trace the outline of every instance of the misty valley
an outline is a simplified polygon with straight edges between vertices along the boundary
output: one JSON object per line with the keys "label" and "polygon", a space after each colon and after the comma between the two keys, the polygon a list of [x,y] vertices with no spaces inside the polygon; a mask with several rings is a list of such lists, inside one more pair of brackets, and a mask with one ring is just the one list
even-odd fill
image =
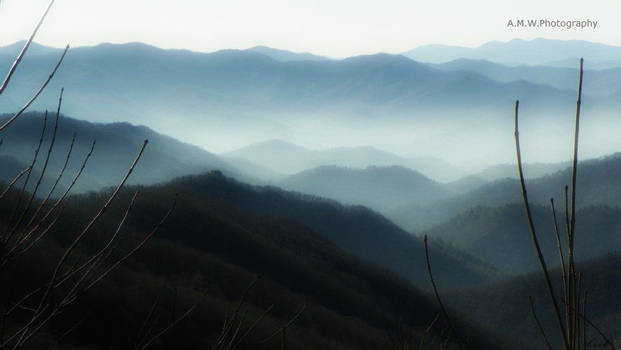
{"label": "misty valley", "polygon": [[64,50],[30,40],[0,46],[0,71],[8,73],[0,90],[0,349],[542,349],[615,349],[620,341],[621,256],[621,47],[583,41],[540,39],[491,42],[475,48],[429,45],[398,54],[362,55],[339,59],[260,46],[207,53],[161,48],[141,43],[84,45]]}

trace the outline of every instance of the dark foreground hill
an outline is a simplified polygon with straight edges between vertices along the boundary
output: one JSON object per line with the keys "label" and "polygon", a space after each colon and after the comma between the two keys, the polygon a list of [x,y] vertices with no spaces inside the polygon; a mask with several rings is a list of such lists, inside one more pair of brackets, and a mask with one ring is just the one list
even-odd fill
{"label": "dark foreground hill", "polygon": [[[243,184],[215,172],[207,175],[192,176],[173,181],[170,185],[178,191],[223,201],[240,208],[264,215],[292,220],[308,226],[318,234],[328,239],[341,248],[352,254],[395,272],[419,286],[428,287],[428,280],[425,270],[422,240],[404,231],[376,212],[361,206],[348,206],[322,198],[286,191],[273,187],[258,187]],[[436,273],[442,286],[448,288],[476,284],[496,277],[497,273],[492,267],[467,254],[434,241],[430,252],[434,256]]]}
{"label": "dark foreground hill", "polygon": [[[230,312],[256,274],[264,277],[248,292],[242,312],[248,319],[239,326],[245,332],[264,310],[273,304],[274,308],[240,345],[240,349],[256,349],[258,343],[290,318],[306,303],[307,307],[288,332],[288,349],[388,349],[390,336],[401,324],[416,344],[423,328],[439,313],[431,298],[393,273],[356,258],[337,246],[347,242],[346,237],[367,224],[373,230],[388,225],[367,209],[345,207],[319,200],[314,202],[277,190],[244,186],[216,173],[177,180],[169,184],[150,187],[130,188],[123,192],[77,251],[76,256],[83,254],[107,239],[114,231],[134,190],[140,190],[140,196],[122,232],[123,239],[113,257],[128,250],[138,239],[152,228],[169,206],[176,192],[180,195],[177,208],[153,241],[43,332],[37,346],[46,347],[80,319],[78,326],[63,339],[63,349],[125,348],[134,343],[155,300],[159,300],[154,325],[157,330],[204,295],[193,315],[159,340],[154,348],[205,349],[213,344],[222,327],[224,315]],[[34,252],[12,264],[8,274],[3,270],[1,284],[13,287],[1,289],[1,297],[13,300],[22,292],[41,282],[68,240],[102,205],[107,193],[92,193],[75,197],[70,201],[56,227]],[[456,317],[458,326],[467,334],[473,349],[504,349],[501,340]],[[434,268],[444,281],[448,278],[441,265],[453,262],[436,247],[432,250]],[[280,205],[305,213],[313,225],[307,225],[284,214],[274,215]],[[328,224],[343,231],[343,237],[334,244],[325,238],[329,230],[320,226]],[[5,200],[0,203],[0,216],[5,221],[13,202]],[[463,275],[473,275],[454,263],[447,269]],[[361,246],[368,243],[368,232],[362,231],[357,234]],[[271,349],[279,346],[277,338],[259,348]],[[385,255],[398,255],[401,247],[384,250]],[[410,270],[417,271],[423,266],[408,262]],[[400,232],[378,231],[386,237]],[[360,225],[344,229],[358,220]],[[431,333],[439,334],[441,327]]]}

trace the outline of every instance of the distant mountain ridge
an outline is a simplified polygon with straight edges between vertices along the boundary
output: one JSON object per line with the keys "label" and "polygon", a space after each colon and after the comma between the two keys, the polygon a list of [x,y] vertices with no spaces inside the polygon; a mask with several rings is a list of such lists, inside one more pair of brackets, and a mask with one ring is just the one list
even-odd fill
{"label": "distant mountain ridge", "polygon": [[363,205],[384,213],[416,200],[423,201],[429,203],[452,196],[441,184],[429,179],[417,171],[397,166],[381,167],[374,166],[361,169],[356,169],[333,166],[321,166],[287,177],[277,183],[280,187],[336,200],[343,203]]}
{"label": "distant mountain ridge", "polygon": [[[255,178],[242,169],[255,169],[250,165],[226,161],[198,147],[183,143],[168,136],[157,133],[147,127],[121,123],[103,124],[86,122],[61,115],[55,143],[46,174],[49,183],[54,181],[64,162],[74,132],[76,140],[66,172],[62,178],[61,185],[68,185],[91,147],[91,142],[96,141],[95,148],[81,178],[76,185],[76,191],[95,191],[107,186],[116,185],[128,169],[144,140],[148,139],[149,143],[130,183],[136,183],[146,185],[168,181],[180,176],[199,173],[211,170],[219,170],[242,179],[250,180]],[[2,133],[3,143],[0,149],[0,161],[3,169],[0,180],[8,181],[31,162],[39,139],[43,123],[43,112],[27,112]],[[50,115],[42,149],[49,146],[54,120]],[[41,152],[34,168],[36,172],[40,170],[43,163],[44,154]],[[8,115],[0,115],[0,121],[6,119]]]}
{"label": "distant mountain ridge", "polygon": [[[484,184],[469,192],[430,204],[415,202],[394,210],[386,215],[394,222],[409,230],[416,231],[429,229],[464,211],[481,206],[486,207],[495,207],[522,202],[519,181],[514,178],[504,178]],[[576,195],[579,208],[601,205],[613,207],[621,207],[621,152],[594,159],[585,160],[579,163],[579,174],[577,180],[578,189]],[[525,170],[529,199],[534,204],[549,206],[549,199],[554,197],[557,203],[562,203],[564,196],[564,186],[571,183],[571,170],[568,166],[563,169],[540,177],[536,177],[537,170],[532,178],[529,172]]]}
{"label": "distant mountain ridge", "polygon": [[390,166],[398,166],[410,168],[422,173],[426,176],[441,181],[448,181],[456,179],[465,174],[463,170],[443,160],[431,157],[406,158],[371,146],[341,147],[313,150],[282,140],[269,140],[262,142],[251,144],[236,150],[222,155],[226,158],[235,157],[261,164],[265,167],[284,174],[292,175],[307,170],[323,166],[336,166],[362,169],[373,166],[385,167]]}
{"label": "distant mountain ridge", "polygon": [[613,61],[616,67],[621,66],[621,47],[579,40],[556,40],[539,38],[531,40],[514,39],[506,42],[492,41],[477,47],[469,47],[438,45],[426,45],[408,51],[403,54],[413,59],[425,62],[436,63],[443,63],[463,58],[476,60],[483,59],[498,63],[512,65],[545,65],[567,67],[568,61],[574,60],[574,65],[580,57],[585,57],[587,69],[610,68]]}
{"label": "distant mountain ridge", "polygon": [[299,61],[321,61],[328,60],[329,58],[312,54],[313,53],[305,52],[300,53],[263,46],[256,46],[245,50],[248,51],[257,52],[263,54],[272,58],[278,61],[286,62]]}
{"label": "distant mountain ridge", "polygon": [[[540,267],[535,255],[523,205],[519,202],[494,208],[480,207],[466,210],[445,223],[425,232],[430,236],[439,238],[459,248],[492,264],[502,270],[516,274],[539,271]],[[576,260],[581,262],[621,251],[621,209],[598,205],[585,207],[578,210],[576,229],[582,239],[582,243],[576,251]],[[533,205],[531,208],[537,231],[541,233],[538,239],[548,266],[559,266],[557,242],[553,234],[554,229],[550,206]],[[564,208],[558,207],[559,226],[564,230]],[[564,235],[561,243],[567,244]]]}
{"label": "distant mountain ridge", "polygon": [[[577,72],[577,60],[572,60],[566,67],[562,67],[539,65],[523,65],[511,66],[492,62],[488,60],[480,59],[469,59],[461,58],[442,64],[432,64],[433,67],[447,71],[467,71],[479,73],[491,79],[501,82],[513,82],[522,80],[537,84],[547,85],[560,89],[566,89],[575,84]],[[619,93],[620,89],[618,83],[621,79],[621,60],[619,66],[599,70],[595,69],[588,69],[584,74],[589,78],[584,80],[584,90],[589,91],[589,95],[606,96],[613,95]],[[587,67],[594,62],[587,62]]]}
{"label": "distant mountain ridge", "polygon": [[[28,55],[35,56],[51,54],[60,52],[63,50],[61,49],[47,46],[32,42],[28,50]],[[17,56],[20,52],[26,42],[25,39],[6,46],[0,46],[0,55]]]}
{"label": "distant mountain ridge", "polygon": [[[356,120],[381,120],[385,125],[396,128],[404,122],[441,123],[463,122],[465,114],[477,110],[480,121],[501,122],[499,114],[486,112],[503,110],[517,98],[527,101],[530,108],[561,111],[575,99],[573,92],[525,82],[502,83],[472,72],[448,72],[433,68],[399,55],[377,54],[335,60],[282,62],[260,53],[246,50],[224,50],[208,54],[181,50],[165,50],[139,43],[107,44],[71,49],[47,91],[55,91],[64,85],[66,92],[64,109],[67,114],[98,122],[127,121],[137,124],[146,124],[155,130],[206,147],[206,141],[224,143],[239,139],[253,140],[288,134],[293,130],[318,126],[312,122],[319,115],[343,126]],[[27,55],[15,76],[11,88],[5,92],[5,101],[0,112],[11,112],[22,106],[24,96],[29,96],[56,61],[57,54]],[[40,110],[55,105],[56,94],[46,92],[33,107]],[[14,56],[1,55],[0,67],[9,66]],[[205,131],[218,130],[206,136]],[[443,117],[429,118],[429,114]]]}

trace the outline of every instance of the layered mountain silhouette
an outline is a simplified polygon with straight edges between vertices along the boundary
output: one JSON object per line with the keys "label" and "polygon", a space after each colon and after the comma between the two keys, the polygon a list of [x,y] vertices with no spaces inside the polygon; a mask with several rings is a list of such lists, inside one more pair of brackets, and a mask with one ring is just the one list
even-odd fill
{"label": "layered mountain silhouette", "polygon": [[356,169],[333,166],[321,166],[288,177],[277,183],[283,188],[337,200],[343,203],[363,205],[382,212],[389,212],[393,209],[398,208],[413,201],[429,203],[448,198],[452,195],[442,184],[436,182],[413,170],[397,166],[385,167],[369,167],[362,169]]}
{"label": "layered mountain silhouette", "polygon": [[[445,223],[426,232],[431,236],[437,237],[486,261],[504,271],[516,274],[537,271],[539,264],[535,255],[523,205],[519,204],[510,204],[495,208],[479,207],[467,210]],[[598,206],[586,207],[578,210],[576,231],[581,243],[576,251],[576,259],[581,262],[621,251],[621,240],[620,211],[618,207]],[[555,236],[551,208],[537,205],[531,208],[544,256],[550,267],[559,265],[557,241]],[[565,223],[565,213],[562,203],[557,203],[557,217],[562,243],[566,246]]]}
{"label": "layered mountain silhouette", "polygon": [[353,168],[365,168],[371,166],[400,166],[410,168],[422,173],[429,177],[439,180],[454,180],[465,174],[465,171],[443,160],[432,157],[423,157],[407,158],[369,146],[347,147],[342,147],[313,150],[282,140],[270,140],[249,145],[222,155],[228,158],[240,158],[256,163],[280,173],[290,175],[321,166],[337,166]]}
{"label": "layered mountain silhouette", "polygon": [[483,59],[498,63],[513,65],[545,65],[567,67],[575,67],[577,60],[582,57],[587,61],[587,68],[605,68],[613,66],[621,67],[621,47],[579,40],[558,40],[538,38],[531,40],[514,39],[506,42],[494,41],[473,48],[467,47],[440,45],[426,45],[408,51],[403,54],[419,61],[427,62],[442,63],[462,58],[473,59]]}
{"label": "layered mountain silhouette", "polygon": [[[485,60],[462,59],[459,59],[442,64],[434,64],[433,67],[447,71],[468,71],[478,73],[496,81],[503,82],[513,82],[522,80],[537,84],[552,86],[558,89],[566,89],[574,85],[576,81],[578,60],[573,60],[569,67],[559,67],[539,65],[533,66],[520,65],[518,66],[512,66],[500,64]],[[584,89],[589,95],[600,96],[611,96],[619,93],[619,88],[617,84],[621,75],[621,67],[615,67],[601,70],[593,69],[586,70],[585,75],[589,78],[584,81]]]}
{"label": "layered mountain silhouette", "polygon": [[[54,182],[65,162],[74,133],[76,138],[66,171],[61,179],[61,188],[69,185],[80,168],[94,141],[96,142],[93,152],[76,187],[77,192],[96,190],[118,183],[136,156],[144,140],[148,138],[149,142],[141,162],[135,170],[136,175],[129,183],[152,184],[167,181],[179,176],[199,173],[210,170],[220,170],[232,176],[250,181],[258,181],[261,175],[259,167],[247,162],[226,161],[198,147],[183,143],[168,136],[160,134],[144,126],[135,126],[128,123],[116,123],[106,124],[86,122],[61,115],[59,119],[56,139],[47,168],[43,189]],[[1,179],[8,182],[31,163],[40,138],[43,125],[43,112],[28,112],[6,129],[2,136],[3,142],[0,148],[0,161],[2,165]],[[31,189],[42,170],[54,127],[55,114],[49,114],[45,133],[29,187]],[[2,122],[10,116],[0,116]]]}
{"label": "layered mountain silhouette", "polygon": [[[170,184],[180,191],[191,191],[196,195],[204,195],[228,202],[242,209],[268,216],[273,216],[295,221],[311,227],[316,233],[328,239],[341,248],[359,257],[395,272],[420,286],[425,286],[427,281],[422,242],[419,238],[409,234],[376,212],[361,206],[349,206],[321,198],[283,190],[273,187],[257,187],[246,185],[225,177],[219,173],[212,173],[207,175],[195,176],[180,179]],[[447,287],[469,284],[497,277],[498,272],[488,264],[451,247],[445,247],[439,242],[434,242],[431,249],[436,256],[438,276],[444,276],[442,284]]]}
{"label": "layered mountain silhouette", "polygon": [[[86,120],[76,120],[61,114],[52,155],[44,177],[42,167],[54,125],[54,114],[49,114],[39,156],[23,190],[29,192],[40,177],[42,187],[34,201],[35,206],[61,170],[74,134],[77,139],[56,195],[70,184],[95,139],[95,151],[56,225],[22,263],[9,265],[0,282],[3,301],[47,282],[45,271],[99,208],[128,169],[145,139],[150,141],[127,186],[74,251],[71,259],[88,254],[114,231],[122,234],[110,257],[124,254],[151,230],[176,197],[177,206],[150,244],[69,311],[71,316],[41,330],[44,343],[74,325],[68,320],[87,319],[86,327],[68,338],[71,348],[125,348],[155,299],[173,310],[153,323],[175,318],[179,307],[201,300],[192,319],[160,340],[162,348],[210,347],[222,328],[222,319],[236,302],[250,318],[263,320],[240,348],[251,348],[286,323],[303,304],[305,310],[291,328],[289,348],[360,349],[389,348],[390,337],[402,330],[416,345],[427,328],[433,337],[446,331],[429,325],[439,311],[431,294],[422,233],[428,235],[431,271],[458,329],[476,349],[521,348],[513,339],[538,336],[528,313],[527,296],[533,296],[546,327],[554,326],[546,301],[523,208],[516,167],[493,153],[502,148],[512,152],[512,105],[516,98],[524,101],[525,133],[534,139],[562,138],[569,124],[564,117],[575,107],[575,68],[565,68],[581,51],[588,53],[584,104],[587,115],[616,115],[621,90],[617,86],[621,48],[586,42],[539,40],[494,42],[475,48],[426,46],[401,55],[379,54],[337,59],[264,47],[208,53],[161,49],[139,43],[102,45],[72,49],[54,80],[32,109],[54,109],[59,87],[66,87],[62,111]],[[621,225],[621,153],[579,162],[576,256],[587,288],[596,290],[591,308],[597,322],[609,321],[620,313],[614,290],[617,286]],[[549,202],[554,197],[562,233],[565,217],[565,185],[570,182],[571,170],[565,161],[526,164],[527,184],[544,257],[552,269],[559,263]],[[1,134],[0,181],[3,186],[31,163],[43,126],[43,112],[28,112]],[[34,44],[4,96],[0,112],[11,113],[21,106],[47,74],[61,50]],[[12,227],[24,177],[0,204],[0,226]],[[9,65],[20,48],[20,43],[0,48],[0,69]],[[615,144],[604,136],[594,141],[613,149]],[[104,335],[100,330],[110,318],[117,320]],[[203,146],[217,144],[216,154],[184,141]],[[603,120],[585,119],[586,130]],[[553,270],[553,283],[558,286],[561,272]],[[312,150],[291,142],[299,139],[299,145],[323,145]],[[440,159],[439,153],[453,155],[448,162]],[[262,276],[252,288],[247,288],[255,276]],[[136,206],[125,207],[136,193]],[[539,152],[544,146],[525,142]],[[489,332],[474,322],[494,328]]]}
{"label": "layered mountain silhouette", "polygon": [[[498,113],[487,112],[508,109],[516,98],[527,101],[530,108],[563,111],[573,102],[574,92],[526,82],[498,82],[475,72],[445,71],[422,64],[400,55],[379,54],[336,60],[282,62],[253,50],[225,50],[212,53],[199,53],[182,50],[164,50],[138,43],[125,44],[105,44],[71,49],[63,65],[45,93],[35,105],[35,109],[53,108],[56,97],[54,92],[65,86],[64,112],[90,121],[105,122],[123,121],[148,125],[156,130],[195,144],[204,145],[217,140],[222,147],[234,136],[246,135],[248,140],[288,134],[301,123],[328,118],[339,125],[365,120],[380,120],[388,126],[404,122],[455,122],[465,117],[463,109],[476,110],[480,119],[503,120]],[[58,57],[58,52],[27,56],[15,76],[13,85],[5,93],[1,112],[12,112],[21,106],[46,76]],[[0,53],[0,67],[9,67],[14,56]]]}
{"label": "layered mountain silhouette", "polygon": [[292,52],[290,51],[272,48],[265,46],[256,46],[245,50],[248,51],[257,52],[270,57],[278,61],[286,62],[299,61],[321,61],[328,60],[328,58],[321,56],[315,55],[307,52],[299,53]]}
{"label": "layered mountain silhouette", "polygon": [[[521,192],[518,179],[507,178],[490,182],[464,194],[430,204],[414,201],[410,204],[394,210],[388,215],[392,220],[409,230],[415,230],[428,229],[445,221],[447,217],[452,217],[464,211],[478,206],[491,207],[502,206],[512,203],[521,203]],[[621,205],[620,196],[621,183],[619,182],[621,169],[621,155],[615,154],[608,156],[579,162],[579,174],[577,180],[577,203],[579,207],[602,205],[614,207]],[[560,171],[540,177],[531,177],[529,172],[525,170],[529,200],[535,204],[548,206],[550,198],[554,198],[558,203],[563,203],[565,197],[564,190],[565,186],[571,183],[571,168],[566,168]],[[537,166],[532,173],[537,174]]]}
{"label": "layered mountain silhouette", "polygon": [[[173,198],[178,195],[177,206],[153,240],[66,311],[67,318],[60,318],[44,328],[42,339],[52,339],[51,333],[67,327],[78,315],[84,325],[63,340],[73,347],[125,347],[140,330],[141,320],[154,308],[153,326],[164,327],[176,313],[198,303],[189,321],[180,323],[161,342],[185,348],[208,347],[215,343],[221,331],[223,319],[240,305],[245,320],[256,320],[264,313],[255,327],[244,321],[240,329],[252,331],[243,343],[245,348],[254,348],[301,310],[301,316],[288,329],[288,348],[299,349],[318,346],[327,349],[341,349],[345,346],[360,349],[375,349],[390,346],[387,336],[398,323],[412,329],[414,340],[419,341],[424,329],[440,311],[429,295],[411,283],[427,288],[422,243],[371,211],[361,208],[347,208],[340,205],[267,188],[251,187],[225,177],[220,172],[179,179],[165,185],[126,187],[82,242],[75,249],[75,254],[82,255],[106,241],[118,225],[134,193],[140,193],[126,222],[112,258],[129,250],[148,233],[170,207]],[[3,299],[47,280],[48,275],[41,272],[41,266],[54,266],[66,241],[71,240],[99,210],[110,190],[74,196],[70,198],[53,230],[18,264],[12,264],[3,270],[0,282],[13,287],[0,290]],[[486,274],[474,269],[474,260],[466,256],[450,255],[434,242],[431,247],[436,271],[444,287],[478,283]],[[488,331],[459,317],[455,323],[469,331],[471,343],[482,349],[507,349]],[[15,203],[17,190],[0,202],[0,223],[5,224]],[[392,257],[379,258],[379,249],[392,249]],[[261,278],[249,288],[256,275]],[[267,344],[279,344],[279,337]],[[441,334],[439,327],[430,334]],[[375,263],[362,257],[375,258]]]}

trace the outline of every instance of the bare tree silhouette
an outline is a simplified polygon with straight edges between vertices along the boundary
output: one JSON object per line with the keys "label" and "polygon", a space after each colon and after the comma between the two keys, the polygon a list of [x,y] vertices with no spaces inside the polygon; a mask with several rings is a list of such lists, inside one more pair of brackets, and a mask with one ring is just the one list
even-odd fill
{"label": "bare tree silhouette", "polygon": [[[519,134],[519,101],[515,101],[514,116],[515,128],[514,132],[518,171],[524,205],[533,244],[545,281],[551,303],[553,307],[562,341],[563,348],[567,350],[586,349],[588,345],[586,327],[588,325],[593,328],[611,350],[615,349],[614,343],[608,339],[595,324],[588,319],[586,314],[587,292],[583,287],[582,275],[577,272],[575,258],[576,189],[578,166],[579,135],[583,77],[583,59],[580,59],[577,97],[575,117],[571,187],[565,185],[565,229],[567,236],[567,246],[564,251],[559,232],[557,216],[553,197],[550,201],[561,267],[563,293],[560,302],[552,283],[548,268],[540,247],[538,237],[531,212],[523,171]],[[543,328],[540,323],[535,311],[535,306],[529,297],[531,312],[548,350],[552,348]],[[564,305],[564,313],[560,306]]]}
{"label": "bare tree silhouette", "polygon": [[[76,253],[76,248],[82,243],[118,196],[140,160],[149,141],[145,139],[125,175],[97,212],[80,231],[75,234],[57,262],[47,282],[27,293],[17,300],[0,300],[3,311],[0,315],[0,349],[21,349],[55,318],[145,245],[165,222],[176,206],[176,196],[171,205],[151,231],[147,234],[131,249],[119,257],[109,259],[113,250],[119,239],[121,231],[134,206],[138,193],[136,192],[118,223],[116,230],[112,232],[106,243],[88,256],[82,256]],[[33,170],[38,160],[48,124],[48,111],[43,119],[41,135],[29,166],[15,175],[0,195],[0,200],[9,200],[7,194],[12,191],[17,192],[17,200],[11,202],[11,215],[4,223],[4,227],[0,232],[0,275],[10,263],[19,263],[17,259],[30,250],[48,234],[61,216],[70,192],[82,174],[94,151],[96,143],[95,139],[68,187],[48,206],[67,167],[77,135],[74,134],[65,158],[65,162],[52,187],[42,200],[36,200],[42,180],[46,173],[51,154],[54,150],[64,89],[61,89],[55,116],[51,139],[39,174],[30,193],[26,190],[34,174]],[[44,91],[59,69],[69,49],[68,44],[50,73],[30,99],[14,114],[0,126],[0,136],[21,116]],[[51,0],[25,44],[15,59],[0,87],[0,97],[6,90],[54,3]],[[142,348],[148,347],[152,342],[187,316],[197,305],[193,305],[184,315],[144,342]],[[6,323],[17,310],[29,315],[20,322],[14,320],[9,327]],[[13,188],[18,181],[23,181],[21,188],[17,191]],[[0,288],[11,288],[11,285],[4,285]]]}

